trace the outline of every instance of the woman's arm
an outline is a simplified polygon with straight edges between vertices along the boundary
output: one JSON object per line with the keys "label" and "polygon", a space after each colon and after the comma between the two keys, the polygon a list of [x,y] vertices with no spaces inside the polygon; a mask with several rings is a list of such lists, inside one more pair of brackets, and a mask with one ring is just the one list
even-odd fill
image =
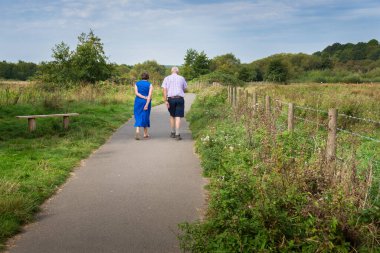
{"label": "woman's arm", "polygon": [[149,93],[147,99],[146,105],[145,105],[144,109],[147,110],[152,97],[153,87],[153,85],[151,84],[149,89]]}
{"label": "woman's arm", "polygon": [[147,101],[148,97],[141,95],[138,91],[137,85],[135,83],[135,94],[138,98],[139,97],[143,99],[146,99]]}

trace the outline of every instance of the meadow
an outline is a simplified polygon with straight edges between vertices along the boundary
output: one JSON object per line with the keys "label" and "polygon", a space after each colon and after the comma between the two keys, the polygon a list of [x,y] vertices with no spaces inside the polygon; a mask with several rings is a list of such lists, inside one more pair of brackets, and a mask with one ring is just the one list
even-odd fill
{"label": "meadow", "polygon": [[[93,85],[82,85],[78,84],[70,87],[64,87],[25,82],[0,82],[0,240],[0,249],[4,247],[7,239],[19,231],[22,225],[32,221],[35,213],[39,210],[39,206],[57,190],[61,184],[65,182],[73,168],[80,166],[80,161],[88,156],[108,139],[112,133],[132,116],[134,93],[132,86],[114,85],[103,81]],[[70,126],[68,130],[63,129],[61,118],[43,118],[37,119],[37,130],[29,134],[27,127],[27,121],[23,119],[16,119],[16,115],[49,114],[75,112],[80,114],[80,116],[70,118]],[[160,89],[156,88],[154,92],[153,105],[163,101]]]}
{"label": "meadow", "polygon": [[[379,143],[353,136],[344,132],[338,133],[338,155],[342,158],[333,163],[328,162],[325,157],[326,140],[325,117],[325,110],[334,107],[344,114],[378,120],[379,104],[379,85],[336,85],[305,84],[301,85],[262,85],[246,86],[245,89],[258,94],[258,110],[254,111],[251,100],[241,99],[235,108],[227,102],[227,90],[222,87],[204,87],[196,89],[198,93],[197,99],[188,115],[204,174],[211,181],[207,187],[209,192],[208,207],[204,219],[193,223],[184,223],[180,226],[183,232],[180,239],[182,249],[191,252],[378,252],[380,248],[380,164],[375,163],[379,158]],[[337,125],[354,132],[358,132],[376,139],[380,138],[379,125],[349,118],[339,120]],[[286,122],[287,102],[293,102],[302,107],[315,108],[321,111],[307,110],[299,107],[296,111],[297,116],[306,120],[298,120],[293,132],[287,131]],[[263,95],[272,95],[274,108],[269,116],[266,112],[263,103]]]}

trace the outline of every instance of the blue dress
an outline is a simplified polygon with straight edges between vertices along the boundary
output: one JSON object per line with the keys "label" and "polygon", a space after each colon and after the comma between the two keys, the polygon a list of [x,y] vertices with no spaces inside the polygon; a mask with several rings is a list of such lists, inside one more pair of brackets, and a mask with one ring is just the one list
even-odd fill
{"label": "blue dress", "polygon": [[[148,110],[144,110],[144,108],[146,104],[146,100],[142,98],[136,96],[135,98],[134,107],[134,112],[135,122],[134,127],[150,127],[150,120],[151,102],[149,103]],[[145,80],[141,80],[136,83],[137,88],[138,92],[139,93],[144,96],[148,96],[151,83]]]}

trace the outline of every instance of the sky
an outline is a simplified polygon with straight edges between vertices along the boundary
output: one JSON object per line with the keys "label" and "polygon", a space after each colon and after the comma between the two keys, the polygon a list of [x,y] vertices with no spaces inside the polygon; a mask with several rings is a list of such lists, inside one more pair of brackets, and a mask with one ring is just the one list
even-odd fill
{"label": "sky", "polygon": [[0,0],[0,60],[14,62],[21,60],[34,62],[51,61],[52,47],[62,41],[68,44],[72,50],[76,48],[78,35],[91,29],[103,41],[105,52],[111,62],[131,65],[148,60],[154,60],[165,65],[181,65],[187,49],[192,48],[206,53],[209,58],[228,53],[232,53],[244,63],[246,63],[278,53],[311,53],[322,50],[327,46],[337,42],[341,43],[367,41],[374,39],[380,40],[380,0],[229,0],[98,0]]}

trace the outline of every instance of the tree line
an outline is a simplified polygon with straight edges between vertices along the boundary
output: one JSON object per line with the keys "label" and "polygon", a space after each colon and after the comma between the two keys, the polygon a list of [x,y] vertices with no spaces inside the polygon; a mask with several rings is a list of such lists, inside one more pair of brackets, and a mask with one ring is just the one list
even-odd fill
{"label": "tree line", "polygon": [[315,53],[311,55],[302,53],[294,54],[287,53],[277,54],[249,63],[243,63],[231,53],[219,56],[209,59],[203,51],[199,53],[193,49],[189,49],[186,54],[184,66],[185,76],[189,79],[197,79],[215,81],[225,79],[227,75],[236,82],[256,82],[261,81],[285,83],[290,82],[330,82],[334,83],[339,82],[355,83],[368,82],[380,82],[380,46],[378,41],[374,39],[366,43],[365,42],[341,44],[337,43],[327,47],[323,50]]}
{"label": "tree line", "polygon": [[30,62],[18,61],[17,63],[13,63],[4,61],[0,61],[0,79],[22,80],[23,81],[27,80],[31,77],[34,76],[37,71],[38,67],[38,65],[34,63]]}
{"label": "tree line", "polygon": [[[380,82],[380,46],[377,40],[373,39],[367,42],[351,43],[343,44],[335,43],[311,55],[302,53],[294,54],[287,53],[277,54],[249,63],[242,63],[234,54],[230,53],[209,58],[205,52],[192,49],[188,49],[184,57],[184,63],[181,67],[181,73],[188,80],[198,80],[210,82],[219,82],[231,84],[240,84],[244,82],[258,82],[262,81],[283,83],[294,82]],[[71,83],[94,83],[98,81],[111,80],[117,83],[131,83],[138,79],[143,70],[149,72],[152,80],[159,82],[170,72],[170,66],[164,66],[153,60],[132,65],[110,63],[105,54],[101,39],[91,30],[88,34],[82,33],[78,38],[78,43],[75,49],[71,50],[67,44],[62,42],[54,46],[52,50],[52,61],[35,64],[20,61],[16,63],[0,62],[0,79],[11,79],[22,80],[33,79],[48,83],[66,84]]]}

